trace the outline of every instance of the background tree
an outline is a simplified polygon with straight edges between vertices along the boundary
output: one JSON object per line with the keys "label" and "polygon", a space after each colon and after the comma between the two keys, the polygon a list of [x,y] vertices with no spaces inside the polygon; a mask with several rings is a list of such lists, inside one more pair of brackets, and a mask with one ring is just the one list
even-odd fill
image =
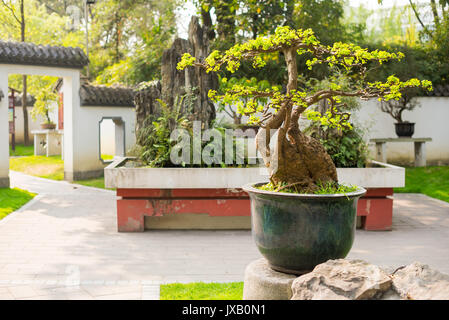
{"label": "background tree", "polygon": [[44,4],[46,8],[50,13],[54,12],[60,16],[65,16],[68,12],[68,8],[71,6],[75,6],[80,8],[81,9],[83,8],[85,0],[57,0],[59,1],[51,0],[38,0],[39,3]]}
{"label": "background tree", "polygon": [[[24,0],[13,1],[11,0],[2,0],[2,3],[5,9],[10,12],[10,17],[13,17],[9,21],[13,20],[18,26],[20,30],[20,41],[25,43],[26,37],[26,30],[25,7]],[[28,116],[27,105],[27,76],[22,74],[22,105],[24,125],[24,144],[29,146],[30,142],[28,131],[29,132]]]}
{"label": "background tree", "polygon": [[[14,1],[2,0],[0,4],[0,32],[3,36],[3,40],[20,41],[26,41],[46,45],[56,45],[84,47],[83,40],[83,33],[79,31],[74,32],[67,29],[69,21],[69,17],[63,17],[58,14],[53,12],[49,13],[44,4],[36,0],[20,0]],[[27,94],[37,96],[42,89],[53,84],[58,79],[54,77],[49,77],[18,75],[10,75],[9,80],[10,86],[22,92],[22,100],[26,97]],[[30,140],[28,135],[29,121],[27,105],[22,101],[24,124],[24,144],[30,144]]]}
{"label": "background tree", "polygon": [[311,28],[323,44],[331,44],[338,41],[356,40],[359,36],[357,33],[357,23],[350,22],[346,23],[343,21],[344,17],[344,1],[328,0],[303,0],[299,1],[295,1],[295,5],[293,17],[293,23],[296,28]]}
{"label": "background tree", "polygon": [[243,33],[249,30],[249,38],[255,39],[258,36],[272,34],[278,25],[284,25],[294,27],[295,25],[293,16],[294,14],[295,5],[299,1],[291,0],[269,0],[265,1],[251,0],[246,0],[244,1],[240,1],[240,5],[241,9],[238,16],[238,30]]}
{"label": "background tree", "polygon": [[153,0],[124,1],[114,0],[101,0],[93,7],[92,36],[91,41],[94,45],[91,52],[92,78],[96,78],[97,83],[106,84],[120,83],[128,85],[132,85],[144,81],[152,80],[160,77],[160,65],[163,51],[169,47],[176,33],[176,8],[183,2],[178,0],[157,1]]}

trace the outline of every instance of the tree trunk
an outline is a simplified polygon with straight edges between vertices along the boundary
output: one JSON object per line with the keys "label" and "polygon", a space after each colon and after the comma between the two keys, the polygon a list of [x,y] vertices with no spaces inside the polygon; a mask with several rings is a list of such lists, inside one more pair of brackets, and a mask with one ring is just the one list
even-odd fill
{"label": "tree trunk", "polygon": [[28,76],[24,75],[22,77],[23,81],[22,100],[22,106],[24,125],[24,145],[28,146],[29,144],[30,146],[29,131],[28,111],[27,108],[27,77]]}
{"label": "tree trunk", "polygon": [[[27,106],[27,76],[23,74],[22,78],[23,84],[22,101],[22,105],[24,125],[24,145],[30,145],[29,132],[29,126]],[[25,22],[24,0],[21,0],[20,4],[21,18],[21,24],[20,22],[21,30],[21,42],[25,42],[26,23]]]}
{"label": "tree trunk", "polygon": [[225,3],[223,4],[219,2],[215,7],[215,11],[217,19],[217,28],[218,38],[222,41],[227,42],[231,45],[235,43],[235,11],[231,12],[229,4]]}
{"label": "tree trunk", "polygon": [[430,3],[431,3],[431,7],[434,19],[435,26],[438,28],[440,24],[440,22],[439,17],[435,0],[431,0]]}
{"label": "tree trunk", "polygon": [[[288,102],[267,122],[266,127],[260,130],[256,137],[256,143],[258,148],[261,153],[265,163],[269,168],[271,182],[276,185],[290,185],[295,187],[302,192],[310,193],[316,191],[319,183],[334,182],[338,182],[336,168],[331,158],[318,140],[308,136],[301,132],[299,128],[299,116],[303,110],[297,107],[293,110],[293,106]],[[287,93],[297,89],[297,71],[296,54],[295,50],[289,50],[284,52],[285,59],[287,64],[288,78]],[[271,134],[273,129],[277,129],[278,135],[274,150],[270,150],[269,143],[270,145]]]}
{"label": "tree trunk", "polygon": [[215,39],[215,32],[213,29],[213,24],[212,19],[210,14],[210,10],[206,11],[202,6],[201,8],[201,14],[202,18],[203,26],[206,30],[207,35],[209,40],[211,41],[211,40]]}

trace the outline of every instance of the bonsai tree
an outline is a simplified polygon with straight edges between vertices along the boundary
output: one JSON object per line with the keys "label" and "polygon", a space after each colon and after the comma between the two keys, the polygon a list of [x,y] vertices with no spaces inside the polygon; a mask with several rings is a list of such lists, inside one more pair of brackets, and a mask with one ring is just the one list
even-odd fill
{"label": "bonsai tree", "polygon": [[[413,79],[403,82],[393,75],[388,77],[386,82],[365,82],[364,77],[367,70],[367,63],[374,61],[380,63],[395,59],[401,59],[403,54],[376,50],[371,51],[352,44],[338,42],[331,46],[323,46],[317,39],[311,29],[295,30],[287,26],[281,26],[276,29],[275,34],[267,37],[259,37],[242,44],[237,44],[225,52],[214,51],[203,61],[198,61],[186,52],[177,66],[181,70],[189,66],[205,68],[207,72],[217,72],[223,67],[232,73],[239,69],[242,60],[251,60],[254,68],[263,68],[270,55],[282,53],[288,70],[286,89],[283,93],[276,87],[260,91],[253,87],[242,84],[236,85],[222,94],[212,90],[208,94],[212,100],[235,105],[238,112],[250,117],[249,122],[257,124],[261,127],[256,137],[256,144],[266,165],[269,169],[271,183],[278,191],[293,186],[300,192],[312,193],[325,183],[338,183],[336,167],[319,141],[302,133],[298,123],[301,114],[306,115],[310,119],[332,127],[349,128],[350,113],[338,111],[343,97],[359,97],[363,99],[376,98],[387,101],[401,98],[401,91],[407,88],[420,87],[431,89],[431,81]],[[319,64],[334,68],[340,68],[351,74],[354,84],[352,89],[344,89],[336,83],[330,83],[328,88],[316,91],[308,91],[298,87],[298,73],[297,56],[306,54],[311,56],[306,62],[306,67],[310,69]],[[309,107],[324,99],[329,102],[329,110],[323,115]],[[274,130],[278,133],[274,148],[270,149],[270,140]],[[265,106],[258,104],[256,100],[262,97],[269,98],[269,103]],[[246,104],[242,104],[242,98],[249,98]]]}
{"label": "bonsai tree", "polygon": [[399,123],[404,123],[409,121],[403,121],[402,116],[403,111],[411,111],[415,109],[415,107],[419,106],[420,104],[416,98],[416,90],[412,90],[408,89],[403,92],[401,96],[398,100],[382,101],[381,106],[381,111],[387,113],[394,119]]}
{"label": "bonsai tree", "polygon": [[49,116],[50,110],[52,112],[51,103],[58,100],[58,95],[52,90],[50,86],[48,86],[41,89],[39,93],[36,97],[36,101],[32,110],[32,115],[35,120],[37,115],[41,115],[46,118],[44,124],[53,124]]}

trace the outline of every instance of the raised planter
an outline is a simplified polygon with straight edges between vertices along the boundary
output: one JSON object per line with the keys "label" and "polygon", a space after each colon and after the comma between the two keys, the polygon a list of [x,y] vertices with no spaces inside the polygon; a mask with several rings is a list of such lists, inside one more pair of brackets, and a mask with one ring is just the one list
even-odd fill
{"label": "raised planter", "polygon": [[[268,175],[266,168],[129,168],[124,166],[129,157],[116,160],[105,168],[105,187],[117,189],[117,213],[118,231],[123,232],[139,232],[148,229],[249,229],[251,225],[251,217],[249,197],[241,188],[246,184],[267,181]],[[398,167],[373,161],[376,167],[364,168],[338,168],[338,175],[341,183],[358,185],[368,190],[367,194],[359,200],[357,216],[361,216],[362,227],[367,230],[391,230],[393,202],[393,188],[405,186],[405,168]]]}

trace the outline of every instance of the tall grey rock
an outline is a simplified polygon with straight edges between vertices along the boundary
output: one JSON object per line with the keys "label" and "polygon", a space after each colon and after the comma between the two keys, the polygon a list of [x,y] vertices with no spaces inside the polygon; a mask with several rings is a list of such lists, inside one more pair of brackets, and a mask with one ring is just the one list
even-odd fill
{"label": "tall grey rock", "polygon": [[136,92],[135,105],[136,103],[136,133],[142,127],[146,118],[150,115],[156,115],[160,114],[159,98],[172,108],[176,106],[182,100],[181,113],[187,118],[192,121],[201,121],[204,127],[208,127],[216,115],[214,106],[208,97],[209,90],[218,88],[218,79],[216,75],[212,73],[208,74],[203,70],[197,67],[191,67],[181,71],[176,68],[184,53],[188,52],[200,61],[207,57],[209,53],[209,40],[207,35],[208,30],[200,25],[198,17],[193,16],[189,25],[188,35],[188,40],[179,38],[175,39],[171,47],[164,51],[162,59],[161,70],[161,82],[152,82],[143,89]]}

